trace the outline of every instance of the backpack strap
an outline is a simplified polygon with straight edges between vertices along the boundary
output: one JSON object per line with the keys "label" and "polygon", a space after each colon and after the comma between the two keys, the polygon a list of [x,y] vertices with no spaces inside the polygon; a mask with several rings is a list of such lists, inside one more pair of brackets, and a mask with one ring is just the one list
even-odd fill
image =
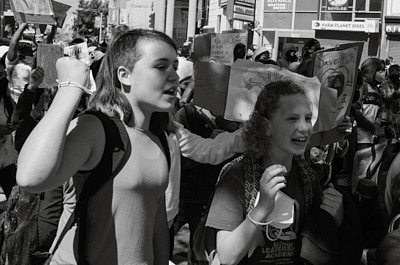
{"label": "backpack strap", "polygon": [[101,160],[92,172],[87,180],[86,180],[78,199],[75,211],[75,218],[79,225],[78,260],[78,264],[88,264],[85,259],[86,247],[86,229],[85,229],[87,222],[87,211],[89,199],[98,192],[103,185],[118,174],[129,158],[131,152],[130,147],[131,147],[128,134],[121,120],[111,118],[101,112],[89,111],[84,114],[91,114],[99,118],[103,125],[105,131],[106,139],[105,149]]}
{"label": "backpack strap", "polygon": [[163,149],[164,150],[168,165],[168,169],[170,170],[171,166],[171,157],[169,149],[168,141],[165,132],[162,132],[159,136],[159,138],[161,142]]}
{"label": "backpack strap", "polygon": [[[86,229],[81,228],[86,227],[87,219],[87,204],[90,198],[109,180],[116,176],[123,167],[129,158],[131,153],[131,146],[128,134],[122,121],[109,117],[103,113],[96,111],[87,111],[83,114],[91,114],[99,118],[103,125],[106,137],[106,143],[104,153],[102,158],[98,165],[93,169],[88,179],[86,180],[81,193],[77,201],[76,207],[63,230],[52,252],[54,254],[66,233],[72,227],[74,223],[78,222],[81,229],[79,229],[78,254],[78,265],[88,264],[85,258],[86,250]],[[168,141],[165,132],[159,134],[159,138],[165,153],[169,170],[171,165],[171,158],[169,150]]]}
{"label": "backpack strap", "polygon": [[[83,114],[91,114],[99,118],[103,125],[106,137],[106,141],[104,153],[102,158],[98,165],[93,169],[91,174],[87,180],[79,197],[75,209],[71,215],[58,239],[52,252],[53,256],[59,246],[63,238],[71,227],[78,221],[79,223],[86,222],[87,204],[89,198],[93,195],[110,179],[117,175],[125,164],[129,157],[131,152],[130,147],[131,147],[129,137],[123,124],[120,120],[108,117],[107,115],[97,111],[88,111]],[[85,229],[79,229],[79,241],[78,254],[85,249],[80,247],[84,245],[80,242],[85,242],[86,238]],[[81,258],[77,263],[81,264],[82,260]],[[95,173],[99,171],[99,175]]]}

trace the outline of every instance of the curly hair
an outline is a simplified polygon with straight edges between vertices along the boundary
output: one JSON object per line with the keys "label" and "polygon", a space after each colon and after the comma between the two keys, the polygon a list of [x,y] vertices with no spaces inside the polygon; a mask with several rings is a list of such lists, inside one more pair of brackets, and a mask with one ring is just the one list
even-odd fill
{"label": "curly hair", "polygon": [[268,120],[272,118],[273,114],[276,112],[280,105],[280,99],[284,96],[295,95],[297,94],[306,95],[306,91],[292,81],[276,81],[268,84],[264,87],[258,96],[253,112],[250,117],[250,119],[246,122],[243,134],[243,138],[245,146],[245,150],[246,156],[253,158],[259,158],[266,154],[268,151],[270,143],[270,138],[267,133],[268,127]]}

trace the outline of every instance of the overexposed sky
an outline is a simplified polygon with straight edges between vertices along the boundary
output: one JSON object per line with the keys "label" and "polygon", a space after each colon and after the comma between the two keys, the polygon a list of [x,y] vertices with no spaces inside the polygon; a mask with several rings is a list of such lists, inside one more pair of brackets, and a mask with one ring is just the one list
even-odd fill
{"label": "overexposed sky", "polygon": [[71,7],[67,14],[67,18],[68,20],[69,16],[71,16],[73,11],[75,11],[78,6],[79,2],[78,0],[57,0],[57,1],[62,3],[65,4],[70,5]]}

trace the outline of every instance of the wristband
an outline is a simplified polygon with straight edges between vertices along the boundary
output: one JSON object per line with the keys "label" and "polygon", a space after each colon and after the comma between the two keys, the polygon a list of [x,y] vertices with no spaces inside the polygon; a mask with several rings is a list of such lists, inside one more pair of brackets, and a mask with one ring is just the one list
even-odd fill
{"label": "wristband", "polygon": [[262,227],[267,225],[271,223],[273,221],[269,222],[265,222],[265,223],[258,222],[252,219],[250,215],[250,211],[247,215],[247,217],[252,224],[258,228],[262,228]]}
{"label": "wristband", "polygon": [[93,92],[84,86],[74,82],[72,82],[69,80],[65,81],[67,82],[62,82],[58,84],[58,88],[59,88],[67,86],[75,87],[79,88],[86,93],[91,95],[92,93]]}

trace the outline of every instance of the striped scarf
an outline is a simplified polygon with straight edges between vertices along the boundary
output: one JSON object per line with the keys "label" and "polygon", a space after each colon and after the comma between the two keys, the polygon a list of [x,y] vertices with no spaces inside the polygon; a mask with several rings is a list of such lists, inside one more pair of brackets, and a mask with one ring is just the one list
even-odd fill
{"label": "striped scarf", "polygon": [[[259,190],[259,181],[264,171],[262,158],[252,158],[244,157],[245,181],[245,200],[246,214],[250,212],[254,207],[255,202],[257,194]],[[295,156],[292,167],[295,167],[292,169],[299,170],[300,175],[298,174],[301,186],[302,186],[305,199],[305,212],[306,214],[310,212],[313,205],[316,187],[318,184],[318,178],[316,174],[309,165],[306,160],[299,156]]]}

